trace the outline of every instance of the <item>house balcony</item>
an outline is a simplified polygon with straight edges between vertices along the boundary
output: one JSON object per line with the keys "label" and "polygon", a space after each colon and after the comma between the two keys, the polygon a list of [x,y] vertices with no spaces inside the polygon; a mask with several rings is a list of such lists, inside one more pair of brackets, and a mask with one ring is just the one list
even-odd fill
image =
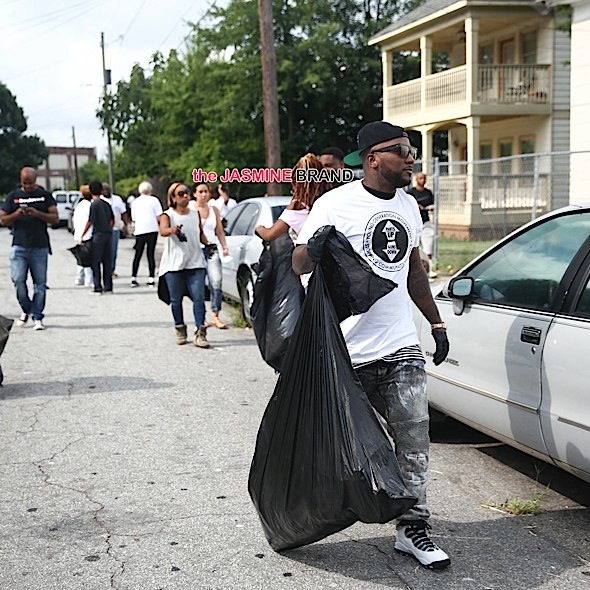
{"label": "house balcony", "polygon": [[551,111],[551,65],[505,65],[477,64],[475,68],[476,78],[471,91],[468,66],[464,65],[386,88],[384,111],[385,119],[405,127],[409,127],[474,116],[501,118],[516,116],[549,115]]}

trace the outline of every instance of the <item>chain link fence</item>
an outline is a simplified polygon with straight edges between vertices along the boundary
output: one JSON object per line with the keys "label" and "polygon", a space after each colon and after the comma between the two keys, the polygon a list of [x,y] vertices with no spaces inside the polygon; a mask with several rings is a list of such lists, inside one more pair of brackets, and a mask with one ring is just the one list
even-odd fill
{"label": "chain link fence", "polygon": [[538,154],[529,154],[477,161],[441,162],[436,159],[429,163],[418,161],[414,168],[415,172],[422,170],[427,174],[428,180],[426,186],[432,190],[435,196],[435,209],[430,215],[435,227],[435,239],[433,257],[433,267],[441,274],[451,274],[498,240],[525,223],[547,212],[569,204],[570,184],[570,151]]}

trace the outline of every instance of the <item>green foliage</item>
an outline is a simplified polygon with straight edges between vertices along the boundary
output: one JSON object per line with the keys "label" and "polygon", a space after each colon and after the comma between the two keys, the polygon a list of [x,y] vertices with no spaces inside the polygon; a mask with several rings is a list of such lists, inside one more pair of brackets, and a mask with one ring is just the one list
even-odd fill
{"label": "green foliage", "polygon": [[515,515],[531,515],[535,516],[542,513],[541,502],[541,494],[535,493],[529,500],[521,500],[520,498],[508,499],[503,502],[489,502],[482,505],[484,507],[493,509]]}
{"label": "green foliage", "polygon": [[557,31],[567,32],[571,38],[571,30],[573,10],[571,5],[557,5],[553,7],[555,15],[555,23],[554,27]]}
{"label": "green foliage", "polygon": [[453,274],[491,246],[496,243],[496,240],[472,241],[468,241],[440,236],[438,240],[438,251],[437,270],[449,275]]}
{"label": "green foliage", "polygon": [[[221,173],[227,168],[256,168],[265,166],[261,65],[257,1],[253,0],[231,0],[226,7],[213,6],[205,20],[193,25],[185,56],[172,51],[166,59],[160,53],[153,56],[150,74],[136,64],[128,80],[120,82],[97,113],[104,128],[111,126],[113,139],[119,148],[116,160],[117,170],[121,177],[145,176],[159,179],[165,184],[174,179],[189,181],[194,168]],[[284,166],[292,166],[302,154],[336,144],[346,151],[353,148],[358,130],[366,121],[381,118],[381,60],[378,48],[367,44],[370,37],[390,23],[392,19],[415,7],[418,2],[384,2],[380,0],[318,0],[312,4],[301,0],[282,0],[273,4],[281,136],[281,160]],[[252,190],[262,192],[264,187],[233,187],[242,197]]]}
{"label": "green foliage", "polygon": [[0,194],[8,192],[19,185],[19,177],[20,169],[25,166],[38,167],[47,158],[48,152],[42,140],[36,136],[28,136],[24,134],[27,129],[27,125],[23,110],[18,105],[14,96],[4,84],[0,82]]}
{"label": "green foliage", "polygon": [[[81,184],[89,184],[91,181],[98,180],[102,182],[108,182],[109,175],[108,172],[108,163],[104,161],[89,161],[79,168],[79,178]],[[74,187],[77,189],[80,187]]]}

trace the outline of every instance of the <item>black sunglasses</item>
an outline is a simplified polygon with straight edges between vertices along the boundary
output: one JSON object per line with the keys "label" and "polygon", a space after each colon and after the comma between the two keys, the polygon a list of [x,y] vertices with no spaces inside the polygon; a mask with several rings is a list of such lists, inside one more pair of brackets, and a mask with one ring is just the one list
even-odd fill
{"label": "black sunglasses", "polygon": [[410,154],[414,160],[418,155],[418,148],[404,144],[394,144],[386,147],[376,149],[371,151],[370,153],[380,152],[384,153],[388,152],[392,152],[398,155],[403,159],[406,159]]}
{"label": "black sunglasses", "polygon": [[189,195],[189,192],[187,191],[181,190],[176,193],[176,196],[184,196]]}

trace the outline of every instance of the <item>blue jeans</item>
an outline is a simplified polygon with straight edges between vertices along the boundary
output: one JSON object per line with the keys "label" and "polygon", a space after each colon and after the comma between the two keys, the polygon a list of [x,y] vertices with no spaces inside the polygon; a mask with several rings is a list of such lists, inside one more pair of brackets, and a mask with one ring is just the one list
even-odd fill
{"label": "blue jeans", "polygon": [[[48,256],[49,248],[27,248],[22,246],[14,245],[10,249],[11,279],[15,286],[18,303],[25,314],[29,315],[35,320],[42,320],[44,316],[44,311],[46,300],[46,291]],[[30,270],[33,281],[33,298],[29,298],[27,283],[27,277]]]}
{"label": "blue jeans", "polygon": [[207,277],[210,293],[210,300],[211,310],[214,314],[220,312],[222,301],[222,266],[218,248],[212,252],[211,257],[207,259]]}
{"label": "blue jeans", "polygon": [[114,272],[116,267],[116,262],[118,250],[118,246],[120,237],[120,230],[113,227],[112,234],[112,272]]}
{"label": "blue jeans", "polygon": [[418,499],[417,504],[397,520],[427,520],[430,515],[426,502],[426,493],[428,481],[429,447],[429,417],[426,390],[426,375],[423,361],[415,360],[396,362],[389,362],[378,360],[355,370],[371,403],[375,409],[386,421],[388,431],[395,443],[395,452],[406,487],[411,494]]}
{"label": "blue jeans", "polygon": [[199,268],[179,271],[169,272],[164,275],[170,295],[170,304],[174,321],[176,326],[180,326],[184,325],[184,321],[183,308],[182,304],[184,295],[188,294],[193,303],[193,311],[196,329],[203,326],[205,317],[204,306],[204,302],[205,268]]}

